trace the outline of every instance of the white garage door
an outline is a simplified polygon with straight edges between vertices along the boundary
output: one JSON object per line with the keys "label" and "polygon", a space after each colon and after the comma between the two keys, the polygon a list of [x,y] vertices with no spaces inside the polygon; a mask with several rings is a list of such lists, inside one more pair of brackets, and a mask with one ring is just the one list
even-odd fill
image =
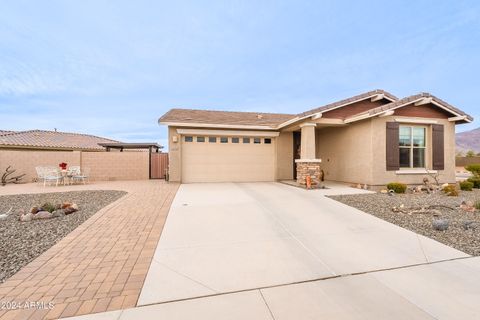
{"label": "white garage door", "polygon": [[253,137],[233,137],[211,136],[182,136],[182,182],[186,183],[197,182],[239,182],[270,181],[274,181],[275,147],[275,138]]}

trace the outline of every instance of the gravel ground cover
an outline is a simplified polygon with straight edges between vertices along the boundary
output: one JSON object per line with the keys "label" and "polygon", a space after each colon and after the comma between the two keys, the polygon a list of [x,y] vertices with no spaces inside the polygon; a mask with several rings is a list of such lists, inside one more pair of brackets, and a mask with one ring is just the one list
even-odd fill
{"label": "gravel ground cover", "polygon": [[[330,198],[351,206],[382,219],[425,236],[429,237],[447,245],[474,256],[480,256],[480,211],[467,212],[459,207],[463,201],[480,201],[480,190],[476,189],[470,192],[465,191],[461,191],[459,197],[451,197],[447,196],[442,193],[430,194],[397,194],[393,196],[379,193],[375,194],[350,195],[332,196]],[[445,231],[438,231],[433,229],[432,225],[433,219],[449,219],[449,228]],[[394,212],[391,208],[399,208],[403,205],[402,211],[409,212],[411,208],[416,209],[428,206],[435,206],[429,213],[416,213]],[[447,207],[455,208],[452,210]]]}
{"label": "gravel ground cover", "polygon": [[[6,279],[14,274],[24,266],[44,252],[102,208],[123,196],[127,192],[119,191],[105,191],[83,191],[34,194],[25,194],[0,196],[0,213],[6,213],[11,207],[13,213],[4,220],[0,220],[0,283],[3,283]],[[32,206],[40,206],[46,202],[61,203],[66,201],[77,203],[80,210],[72,214],[50,219],[42,219],[25,222],[19,222],[19,211],[23,209],[27,213]]]}

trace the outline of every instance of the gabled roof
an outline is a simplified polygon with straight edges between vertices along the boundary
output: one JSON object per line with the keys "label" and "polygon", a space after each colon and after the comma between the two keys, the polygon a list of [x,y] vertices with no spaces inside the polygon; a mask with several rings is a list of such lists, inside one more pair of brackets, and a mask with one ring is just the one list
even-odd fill
{"label": "gabled roof", "polygon": [[296,116],[292,114],[264,113],[256,112],[244,112],[222,111],[205,110],[185,109],[172,109],[161,117],[158,122],[166,124],[173,123],[196,124],[208,124],[232,126],[254,126],[275,128],[279,124]]}
{"label": "gabled roof", "polygon": [[119,142],[117,141],[92,135],[83,134],[41,130],[29,130],[27,131],[19,131],[2,134],[0,134],[0,147],[4,147],[8,146],[15,147],[42,149],[42,148],[49,149],[76,150],[105,150],[99,143],[106,143]]}
{"label": "gabled roof", "polygon": [[452,114],[452,117],[459,117],[458,121],[463,121],[472,122],[474,118],[459,109],[444,101],[429,93],[424,92],[414,95],[410,96],[382,106],[374,108],[362,113],[353,116],[348,119],[362,118],[366,118],[375,116],[419,101],[423,99],[428,99],[427,102],[431,103],[444,110]]}
{"label": "gabled roof", "polygon": [[350,104],[371,98],[375,96],[382,95],[386,99],[393,102],[398,100],[398,98],[386,91],[379,89],[370,91],[345,99],[338,101],[319,107],[304,112],[297,115],[297,116],[302,117],[314,114],[328,111],[342,106],[346,106]]}
{"label": "gabled roof", "polygon": [[452,121],[460,122],[464,121],[469,122],[473,121],[472,117],[442,100],[428,93],[422,93],[401,99],[400,100],[389,92],[379,89],[377,89],[319,107],[297,114],[260,113],[254,112],[240,112],[186,109],[172,109],[160,118],[158,122],[162,124],[181,126],[204,127],[233,128],[276,130],[312,117],[321,117],[323,113],[339,108],[347,108],[354,103],[369,99],[373,101],[382,101],[384,104],[348,118],[345,123],[352,122],[380,114],[386,111],[398,108],[420,99],[427,98],[431,98],[435,105],[449,112],[459,119],[453,119]]}

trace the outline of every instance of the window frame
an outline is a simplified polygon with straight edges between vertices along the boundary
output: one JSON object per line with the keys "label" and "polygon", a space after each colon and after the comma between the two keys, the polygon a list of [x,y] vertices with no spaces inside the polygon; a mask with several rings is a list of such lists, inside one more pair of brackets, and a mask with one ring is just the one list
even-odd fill
{"label": "window frame", "polygon": [[253,140],[253,144],[261,144],[261,140],[263,139],[256,137],[254,137]]}
{"label": "window frame", "polygon": [[217,143],[217,137],[213,136],[209,136],[208,139],[208,143]]}
{"label": "window frame", "polygon": [[184,136],[184,142],[189,142],[187,143],[194,142],[194,137],[192,136]]}
{"label": "window frame", "polygon": [[240,138],[238,137],[232,137],[231,139],[231,143],[235,144],[239,144],[240,142]]}
{"label": "window frame", "polygon": [[[416,170],[427,169],[428,165],[427,164],[427,158],[428,142],[427,138],[428,134],[428,127],[423,125],[414,125],[400,124],[399,129],[399,140],[400,142],[400,133],[403,128],[409,128],[410,132],[410,146],[401,146],[399,142],[399,149],[398,151],[400,157],[400,149],[409,149],[409,167],[403,166],[400,162],[400,170]],[[414,146],[414,129],[416,128],[423,129],[424,135],[423,140],[424,138],[424,146]],[[414,150],[416,149],[418,150],[423,149],[424,155],[423,157],[424,161],[424,165],[421,167],[414,167]]]}
{"label": "window frame", "polygon": [[[196,142],[199,143],[204,143],[206,141],[205,136],[197,136],[196,138]],[[204,141],[199,141],[202,140]]]}
{"label": "window frame", "polygon": [[252,143],[249,141],[251,141],[250,137],[243,137],[242,139],[242,143],[244,144],[248,144]]}
{"label": "window frame", "polygon": [[263,139],[264,143],[265,144],[272,144],[272,138],[265,138]]}
{"label": "window frame", "polygon": [[229,143],[229,138],[227,137],[220,137],[220,143],[224,144]]}

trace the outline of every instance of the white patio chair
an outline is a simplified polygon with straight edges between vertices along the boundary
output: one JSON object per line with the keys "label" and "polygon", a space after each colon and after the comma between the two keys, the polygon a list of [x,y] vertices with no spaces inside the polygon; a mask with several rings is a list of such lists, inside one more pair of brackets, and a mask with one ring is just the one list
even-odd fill
{"label": "white patio chair", "polygon": [[81,173],[80,166],[70,166],[67,170],[66,179],[67,177],[69,179],[69,183],[73,183],[74,182],[73,177],[81,175]]}
{"label": "white patio chair", "polygon": [[89,181],[90,169],[85,167],[81,169],[77,173],[72,176],[72,180],[75,182],[76,181],[82,181],[83,184],[85,184],[85,181]]}
{"label": "white patio chair", "polygon": [[35,167],[35,168],[37,175],[37,182],[41,182],[40,183],[44,182],[45,172],[45,167],[39,166]]}
{"label": "white patio chair", "polygon": [[64,178],[61,173],[59,169],[50,167],[46,167],[48,168],[45,168],[45,172],[43,180],[44,182],[44,187],[45,187],[47,182],[55,182],[55,185],[58,186],[59,182],[62,182]]}

